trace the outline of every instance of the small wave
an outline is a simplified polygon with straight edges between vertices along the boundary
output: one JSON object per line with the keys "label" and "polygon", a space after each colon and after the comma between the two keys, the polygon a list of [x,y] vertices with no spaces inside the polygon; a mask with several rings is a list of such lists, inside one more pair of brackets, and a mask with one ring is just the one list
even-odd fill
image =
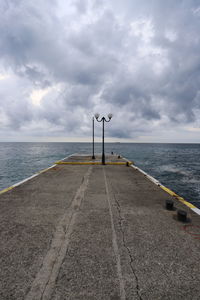
{"label": "small wave", "polygon": [[181,180],[183,183],[198,184],[199,186],[200,182],[200,178],[194,177],[186,177],[188,178],[184,178]]}
{"label": "small wave", "polygon": [[182,169],[170,164],[171,165],[166,165],[160,166],[160,171],[163,172],[177,173],[182,175],[184,176],[188,176],[188,177],[192,176],[192,173],[189,171],[185,171],[187,170]]}

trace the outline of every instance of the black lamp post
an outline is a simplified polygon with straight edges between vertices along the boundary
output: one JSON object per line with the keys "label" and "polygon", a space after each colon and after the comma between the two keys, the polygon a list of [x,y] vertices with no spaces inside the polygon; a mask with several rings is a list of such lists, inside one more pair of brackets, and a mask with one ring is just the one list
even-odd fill
{"label": "black lamp post", "polygon": [[108,119],[107,121],[105,117],[102,117],[99,121],[99,114],[97,114],[99,113],[95,114],[95,117],[98,122],[103,122],[102,135],[102,164],[105,165],[105,159],[104,144],[104,122],[110,122],[111,118],[112,118],[112,114],[108,114]]}
{"label": "black lamp post", "polygon": [[92,121],[93,125],[92,123],[93,127],[93,152],[92,159],[95,159],[94,150],[94,117],[93,117]]}

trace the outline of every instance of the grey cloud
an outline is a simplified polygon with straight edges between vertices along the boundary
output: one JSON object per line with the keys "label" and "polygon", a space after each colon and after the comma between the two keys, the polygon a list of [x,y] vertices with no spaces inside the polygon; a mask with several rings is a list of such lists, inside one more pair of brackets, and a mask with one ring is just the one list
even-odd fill
{"label": "grey cloud", "polygon": [[7,120],[5,124],[1,124],[1,128],[4,129],[8,129],[19,130],[24,124],[28,124],[32,119],[32,112],[28,102],[27,101],[27,93],[26,86],[22,85],[21,85],[19,81],[15,79],[15,80],[10,81],[5,83],[4,85],[0,85],[0,93],[1,109],[0,109],[3,114],[5,114]]}
{"label": "grey cloud", "polygon": [[[21,128],[25,124],[31,128],[31,122],[46,122],[53,129],[54,124],[56,134],[67,132],[71,135],[90,135],[90,123],[86,120],[97,110],[108,112],[112,110],[116,119],[123,119],[123,122],[114,122],[108,128],[108,135],[115,137],[135,137],[160,127],[171,127],[175,124],[191,124],[196,121],[197,116],[196,111],[199,107],[200,65],[199,46],[199,37],[200,15],[198,11],[198,1],[141,1],[135,0],[123,2],[117,0],[100,2],[91,0],[85,1],[40,1],[40,4],[22,0],[17,2],[13,1],[1,1],[0,10],[2,17],[0,21],[0,68],[15,75],[22,88],[13,85],[11,90],[8,81],[5,82],[7,89],[1,91],[1,99],[5,99],[1,109],[8,118],[11,127]],[[34,89],[52,87],[57,84],[62,84],[62,92],[49,92],[41,102],[41,106],[35,106],[30,100],[30,94]],[[134,22],[143,22],[143,33],[131,27]],[[145,29],[145,20],[149,20],[151,25]],[[126,130],[134,126],[134,130]],[[101,129],[97,129],[99,136]]]}

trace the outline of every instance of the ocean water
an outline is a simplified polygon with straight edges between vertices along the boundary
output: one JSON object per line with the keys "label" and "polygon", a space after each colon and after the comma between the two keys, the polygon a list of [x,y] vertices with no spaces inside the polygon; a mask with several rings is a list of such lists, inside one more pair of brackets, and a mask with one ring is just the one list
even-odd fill
{"label": "ocean water", "polygon": [[[106,143],[105,148],[107,153],[114,152],[134,161],[136,165],[168,187],[195,205],[200,208],[200,144],[167,144],[113,143]],[[39,171],[52,165],[54,162],[74,153],[91,153],[93,146],[89,143],[0,143],[0,190],[8,187],[30,176]],[[95,153],[101,153],[101,143],[95,143]]]}

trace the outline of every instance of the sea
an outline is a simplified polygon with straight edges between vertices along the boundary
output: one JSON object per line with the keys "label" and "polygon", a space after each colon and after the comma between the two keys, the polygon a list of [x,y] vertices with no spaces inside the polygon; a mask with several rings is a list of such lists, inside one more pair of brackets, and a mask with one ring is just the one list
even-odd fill
{"label": "sea", "polygon": [[[164,185],[172,190],[199,208],[200,208],[200,144],[166,144],[154,143],[105,143],[105,149],[106,153],[111,153],[111,151],[128,159],[134,161],[134,164],[158,180]],[[54,164],[54,162],[74,153],[92,153],[92,143],[20,143],[16,142],[10,143],[0,143],[0,188],[1,190],[10,186],[36,173],[41,170]],[[101,143],[95,143],[95,153],[101,153],[102,148]]]}

